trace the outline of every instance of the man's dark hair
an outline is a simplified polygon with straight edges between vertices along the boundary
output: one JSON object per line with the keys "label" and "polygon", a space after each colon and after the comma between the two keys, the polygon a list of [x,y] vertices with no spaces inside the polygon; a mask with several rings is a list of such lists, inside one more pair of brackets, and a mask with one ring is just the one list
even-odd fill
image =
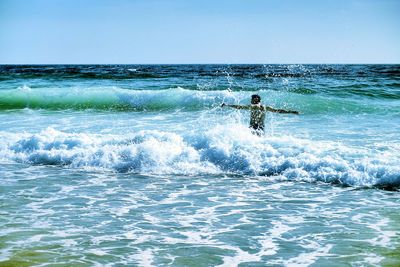
{"label": "man's dark hair", "polygon": [[255,94],[250,97],[253,99],[259,99],[257,100],[261,101],[261,97],[259,95]]}

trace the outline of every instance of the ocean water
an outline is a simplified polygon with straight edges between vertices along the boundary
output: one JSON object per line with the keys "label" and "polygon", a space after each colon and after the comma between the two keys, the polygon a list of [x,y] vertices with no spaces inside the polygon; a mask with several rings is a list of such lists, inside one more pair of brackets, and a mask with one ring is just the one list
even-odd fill
{"label": "ocean water", "polygon": [[[312,266],[400,266],[400,65],[54,65],[16,66],[2,65],[0,69],[0,266]],[[249,111],[220,107],[221,103],[248,104],[253,93],[260,94],[265,105],[299,111],[301,115],[268,113],[266,117],[266,133],[260,137],[253,135],[248,128]]]}

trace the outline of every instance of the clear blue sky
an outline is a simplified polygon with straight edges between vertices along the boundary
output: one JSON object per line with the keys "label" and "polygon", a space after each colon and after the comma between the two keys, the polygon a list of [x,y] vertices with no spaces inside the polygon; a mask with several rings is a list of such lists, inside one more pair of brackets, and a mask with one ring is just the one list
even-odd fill
{"label": "clear blue sky", "polygon": [[34,63],[38,64],[55,63],[233,63],[400,63],[400,1],[396,0],[201,0],[194,1],[188,0],[0,0],[0,63]]}

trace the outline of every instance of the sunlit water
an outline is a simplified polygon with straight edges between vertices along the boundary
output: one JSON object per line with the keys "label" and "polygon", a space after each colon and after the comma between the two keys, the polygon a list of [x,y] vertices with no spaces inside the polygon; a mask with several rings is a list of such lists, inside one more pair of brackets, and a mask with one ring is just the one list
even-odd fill
{"label": "sunlit water", "polygon": [[[0,266],[52,266],[57,264],[75,266],[133,265],[142,266],[376,266],[396,266],[400,264],[400,202],[398,189],[400,184],[400,66],[245,65],[237,66],[2,66],[0,71]],[[298,110],[300,115],[267,114],[265,136],[255,136],[248,130],[249,112],[220,107],[221,102],[247,104],[252,93],[260,93],[264,104],[279,108]]]}

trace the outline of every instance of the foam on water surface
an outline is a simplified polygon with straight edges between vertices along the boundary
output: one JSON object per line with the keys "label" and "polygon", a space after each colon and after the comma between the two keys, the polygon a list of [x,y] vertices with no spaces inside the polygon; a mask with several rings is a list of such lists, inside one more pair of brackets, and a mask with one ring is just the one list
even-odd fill
{"label": "foam on water surface", "polygon": [[142,131],[125,135],[115,135],[76,133],[78,134],[66,133],[49,128],[37,134],[17,134],[3,133],[0,138],[2,160],[37,165],[54,165],[85,169],[94,167],[103,170],[149,174],[180,175],[225,174],[273,176],[288,180],[319,181],[356,186],[390,186],[395,187],[400,185],[400,157],[398,147],[386,147],[383,151],[378,148],[369,148],[351,147],[335,142],[324,141],[318,142],[290,137],[256,137],[248,130],[239,125],[231,127],[218,126],[200,134],[187,134],[182,136],[176,133],[157,131]]}

